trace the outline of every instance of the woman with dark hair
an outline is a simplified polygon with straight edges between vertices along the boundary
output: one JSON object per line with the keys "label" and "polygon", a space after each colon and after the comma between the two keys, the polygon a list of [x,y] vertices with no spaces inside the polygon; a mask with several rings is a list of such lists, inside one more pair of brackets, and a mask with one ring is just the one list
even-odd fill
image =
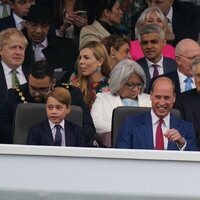
{"label": "woman with dark hair", "polygon": [[128,38],[124,36],[120,35],[111,35],[107,37],[106,37],[101,41],[105,46],[108,52],[109,58],[109,60],[110,72],[118,62],[126,58],[131,58],[130,53],[130,42]]}
{"label": "woman with dark hair", "polygon": [[92,25],[86,26],[81,30],[80,37],[80,49],[84,45],[89,41],[101,41],[104,37],[115,34],[121,34],[120,31],[114,26],[120,24],[121,20],[123,16],[123,13],[121,9],[120,4],[118,0],[100,0],[95,2],[94,9],[94,18],[95,20]]}

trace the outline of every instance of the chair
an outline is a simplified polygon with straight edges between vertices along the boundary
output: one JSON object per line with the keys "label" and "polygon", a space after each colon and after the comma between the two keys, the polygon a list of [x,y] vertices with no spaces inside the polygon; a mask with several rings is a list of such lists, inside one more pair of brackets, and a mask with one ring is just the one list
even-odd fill
{"label": "chair", "polygon": [[[152,108],[148,107],[137,107],[125,106],[121,106],[119,107],[118,107],[113,110],[112,119],[111,136],[112,143],[112,147],[116,147],[117,138],[120,127],[125,119],[126,118],[131,115],[138,115],[148,111]],[[176,117],[180,118],[181,116],[181,114],[179,110],[175,109],[173,109],[172,112]]]}
{"label": "chair", "polygon": [[[24,103],[18,105],[15,112],[14,122],[14,126],[13,143],[16,144],[26,144],[26,140],[29,128],[33,125],[43,120],[47,117],[46,113],[45,104],[39,103],[30,103],[24,104]],[[83,117],[82,108],[78,106],[72,105],[70,114],[66,117],[66,119],[73,123],[82,127],[82,119]]]}

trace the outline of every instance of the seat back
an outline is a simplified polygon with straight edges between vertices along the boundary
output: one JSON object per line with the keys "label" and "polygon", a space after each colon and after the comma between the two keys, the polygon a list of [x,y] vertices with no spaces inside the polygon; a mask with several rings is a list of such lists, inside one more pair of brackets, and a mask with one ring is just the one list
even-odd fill
{"label": "seat back", "polygon": [[[26,140],[29,129],[31,126],[43,120],[47,117],[46,113],[45,104],[39,103],[25,103],[27,104],[22,103],[24,104],[19,104],[16,109],[14,120],[14,126],[13,143],[16,144],[26,144]],[[71,111],[67,117],[65,118],[69,121],[73,123],[82,127],[82,119],[83,117],[82,108],[78,106],[72,105],[71,107]]]}
{"label": "seat back", "polygon": [[[150,110],[152,108],[148,107],[139,107],[125,106],[122,106],[118,107],[113,110],[112,119],[111,135],[112,147],[116,147],[117,138],[120,127],[125,119],[126,118],[131,115],[131,116],[135,116],[141,114]],[[181,116],[180,111],[176,109],[173,109],[172,112],[176,117],[180,118]]]}

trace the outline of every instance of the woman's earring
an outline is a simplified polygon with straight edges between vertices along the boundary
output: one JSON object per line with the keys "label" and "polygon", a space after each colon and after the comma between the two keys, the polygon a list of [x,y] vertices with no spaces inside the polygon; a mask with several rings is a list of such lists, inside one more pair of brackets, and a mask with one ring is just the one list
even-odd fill
{"label": "woman's earring", "polygon": [[99,65],[97,68],[97,71],[101,72],[99,71],[101,71],[101,67]]}
{"label": "woman's earring", "polygon": [[113,55],[110,57],[113,59],[115,59],[115,56]]}

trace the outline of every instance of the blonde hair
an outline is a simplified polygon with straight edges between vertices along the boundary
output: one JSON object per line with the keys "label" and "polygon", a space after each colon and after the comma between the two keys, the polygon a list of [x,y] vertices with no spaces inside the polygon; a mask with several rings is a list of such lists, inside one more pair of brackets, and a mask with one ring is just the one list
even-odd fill
{"label": "blonde hair", "polygon": [[138,38],[138,35],[141,29],[145,24],[145,21],[149,18],[152,13],[155,13],[162,21],[164,25],[165,39],[168,40],[172,40],[174,39],[174,35],[171,28],[168,24],[167,20],[161,10],[157,7],[151,7],[146,9],[145,9],[138,19],[135,26],[135,37]]}
{"label": "blonde hair", "polygon": [[26,38],[22,32],[15,28],[9,28],[7,29],[6,29],[1,32],[0,33],[0,49],[4,48],[2,47],[4,46],[11,42],[20,39],[18,38],[22,39],[24,47],[26,48],[28,44],[28,42]]}
{"label": "blonde hair", "polygon": [[[110,71],[109,62],[109,58],[108,53],[105,46],[100,42],[95,41],[91,41],[87,43],[79,50],[81,50],[85,48],[87,48],[91,49],[94,55],[97,60],[103,59],[103,62],[101,66],[101,71],[102,75],[106,77],[109,75]],[[90,105],[92,100],[89,94],[89,83],[88,78],[79,74],[79,76],[80,88],[83,94],[84,99],[87,105]]]}

